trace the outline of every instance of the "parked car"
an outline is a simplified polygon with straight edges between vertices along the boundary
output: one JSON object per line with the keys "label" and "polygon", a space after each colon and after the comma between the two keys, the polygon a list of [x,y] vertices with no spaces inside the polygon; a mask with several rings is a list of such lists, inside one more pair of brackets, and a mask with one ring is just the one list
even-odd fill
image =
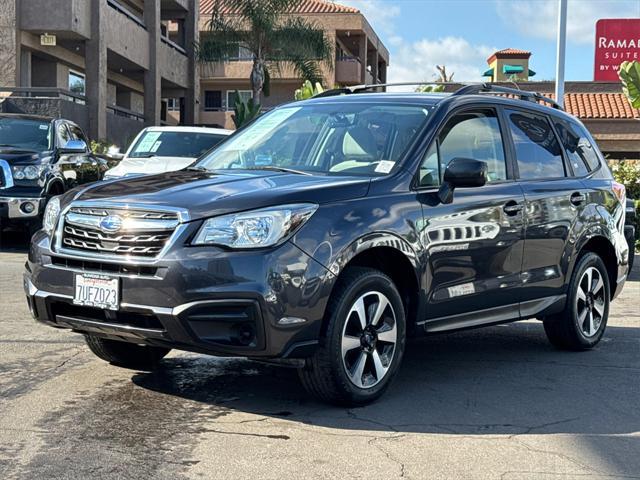
{"label": "parked car", "polygon": [[105,161],[94,156],[89,149],[86,137],[81,128],[72,121],[40,116],[16,114],[0,114],[0,226],[18,225],[33,231],[39,228],[46,203],[52,196],[59,195],[79,185],[100,180],[107,168]]}
{"label": "parked car", "polygon": [[629,269],[633,267],[635,255],[635,246],[637,234],[636,230],[637,220],[637,214],[635,206],[635,200],[627,198],[626,203],[626,214],[624,231],[625,233],[625,237],[629,246]]}
{"label": "parked car", "polygon": [[611,300],[620,293],[628,271],[628,247],[623,236],[625,189],[616,183],[589,132],[578,120],[541,95],[496,87],[472,85],[451,95],[374,93],[354,94],[357,88],[334,90],[307,101],[282,106],[264,115],[200,159],[193,167],[160,175],[102,183],[55,198],[46,210],[44,229],[33,237],[24,283],[31,312],[41,322],[83,333],[91,350],[102,359],[123,367],[153,369],[172,348],[225,356],[242,356],[296,366],[304,386],[321,400],[346,405],[371,403],[385,391],[399,369],[407,337],[538,318],[553,346],[571,350],[587,350],[598,344],[605,330]]}
{"label": "parked car", "polygon": [[198,127],[150,127],[143,129],[133,141],[122,159],[117,165],[106,172],[104,179],[109,180],[125,177],[149,174],[155,174],[182,169],[190,165],[199,157],[232,133],[232,131],[223,129]]}

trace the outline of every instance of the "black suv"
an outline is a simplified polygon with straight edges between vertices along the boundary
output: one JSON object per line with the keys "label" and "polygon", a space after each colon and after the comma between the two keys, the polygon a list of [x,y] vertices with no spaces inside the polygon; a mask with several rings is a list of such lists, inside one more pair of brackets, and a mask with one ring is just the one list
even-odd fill
{"label": "black suv", "polygon": [[17,224],[33,231],[39,228],[46,203],[53,196],[61,194],[80,184],[99,180],[108,167],[105,160],[94,157],[89,150],[86,137],[80,127],[68,120],[39,116],[16,114],[0,114],[0,227],[11,224]]}
{"label": "black suv", "polygon": [[625,188],[615,182],[591,136],[580,122],[557,108],[540,105],[549,100],[536,94],[472,84],[451,95],[372,93],[356,94],[367,87],[330,91],[313,99],[276,108],[227,139],[185,171],[95,184],[52,199],[46,211],[43,230],[33,237],[24,282],[31,313],[41,322],[83,333],[91,350],[100,358],[127,368],[152,368],[173,348],[223,356],[242,356],[297,366],[306,389],[325,401],[350,405],[367,403],[382,395],[399,368],[407,337],[534,318],[542,320],[549,340],[560,349],[591,349],[603,337],[611,300],[621,291],[628,269],[628,248],[623,235]]}

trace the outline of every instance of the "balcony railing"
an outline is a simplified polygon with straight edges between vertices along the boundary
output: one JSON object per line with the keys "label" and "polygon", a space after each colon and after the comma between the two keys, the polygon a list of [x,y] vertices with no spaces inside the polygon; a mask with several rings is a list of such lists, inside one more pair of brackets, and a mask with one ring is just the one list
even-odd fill
{"label": "balcony railing", "polygon": [[116,0],[107,0],[107,4],[112,8],[128,18],[135,23],[146,30],[146,26],[142,19],[141,19],[128,9]]}
{"label": "balcony railing", "polygon": [[145,119],[144,114],[137,112],[115,105],[108,105],[107,108],[107,112],[113,114],[117,116],[123,117],[135,120],[143,123]]}
{"label": "balcony railing", "polygon": [[173,49],[184,55],[188,55],[186,51],[183,47],[169,39],[169,38],[165,36],[161,36],[161,41],[168,46]]}
{"label": "balcony railing", "polygon": [[86,104],[86,96],[64,89],[52,87],[0,87],[0,98],[12,97],[42,99],[59,98],[73,103],[82,104]]}

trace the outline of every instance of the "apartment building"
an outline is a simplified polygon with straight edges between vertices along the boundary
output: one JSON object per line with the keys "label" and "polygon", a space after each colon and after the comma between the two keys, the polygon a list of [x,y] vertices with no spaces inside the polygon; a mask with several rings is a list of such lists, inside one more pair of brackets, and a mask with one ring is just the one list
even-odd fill
{"label": "apartment building", "polygon": [[92,139],[107,139],[124,147],[137,132],[146,125],[157,125],[171,120],[193,125],[197,120],[198,85],[193,48],[198,36],[198,0],[2,0],[0,7],[0,111],[39,113],[65,117],[75,121],[84,128]]}
{"label": "apartment building", "polygon": [[[298,16],[322,28],[335,47],[335,57],[333,65],[322,65],[323,85],[327,87],[377,83],[382,83],[386,81],[389,53],[365,17],[358,9],[323,0],[304,0],[289,14]],[[237,55],[225,62],[199,65],[200,90],[198,123],[211,126],[222,126],[226,128],[233,128],[231,117],[236,90],[244,97],[251,98],[251,89],[249,79],[252,66],[251,54],[239,45]],[[262,106],[267,109],[282,103],[293,100],[295,90],[300,87],[301,81],[290,68],[283,68],[272,73],[270,96],[263,98]],[[200,11],[199,28],[201,37],[206,34],[216,0],[200,0]],[[234,14],[222,3],[222,13],[228,15]]]}

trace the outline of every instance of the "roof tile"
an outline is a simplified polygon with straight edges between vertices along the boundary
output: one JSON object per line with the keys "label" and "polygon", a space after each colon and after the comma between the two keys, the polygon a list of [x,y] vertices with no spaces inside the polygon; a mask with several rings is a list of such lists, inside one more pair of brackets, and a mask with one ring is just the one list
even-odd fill
{"label": "roof tile", "polygon": [[[302,0],[298,6],[291,13],[309,14],[318,13],[359,13],[359,10],[355,8],[324,0]],[[212,15],[216,0],[200,0],[200,15]],[[221,0],[221,13],[226,14],[232,14],[237,13],[237,9],[234,9],[228,6],[224,0]]]}

